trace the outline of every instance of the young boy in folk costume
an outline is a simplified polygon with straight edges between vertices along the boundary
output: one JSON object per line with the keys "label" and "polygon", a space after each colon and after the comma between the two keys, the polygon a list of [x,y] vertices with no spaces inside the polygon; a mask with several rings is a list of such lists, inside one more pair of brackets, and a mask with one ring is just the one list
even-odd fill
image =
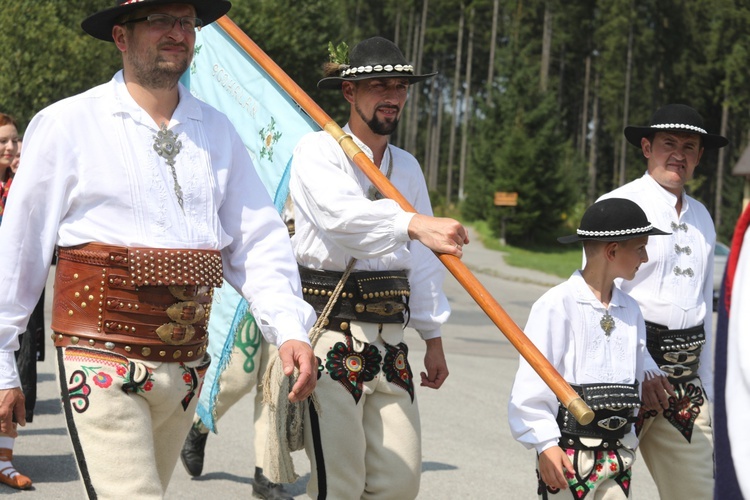
{"label": "young boy in folk costume", "polygon": [[645,324],[637,303],[614,284],[616,278],[632,280],[641,264],[648,260],[646,246],[649,236],[668,234],[652,226],[641,209],[632,201],[616,198],[597,202],[586,210],[576,234],[557,239],[563,244],[582,240],[587,263],[565,282],[549,290],[533,305],[525,331],[528,336],[595,413],[594,421],[587,425],[579,424],[526,361],[522,358],[512,389],[509,406],[509,422],[513,436],[526,447],[538,451],[539,498],[569,498],[572,493],[574,499],[629,498],[630,480],[637,442],[633,426],[636,411],[641,404],[639,387],[645,376],[661,378],[666,391],[672,388],[647,352]]}

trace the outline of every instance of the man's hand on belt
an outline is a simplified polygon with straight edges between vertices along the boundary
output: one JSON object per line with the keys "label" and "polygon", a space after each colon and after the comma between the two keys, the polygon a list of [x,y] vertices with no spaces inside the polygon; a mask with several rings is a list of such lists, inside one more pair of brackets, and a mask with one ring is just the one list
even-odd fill
{"label": "man's hand on belt", "polygon": [[16,427],[13,422],[13,417],[22,426],[26,425],[25,412],[25,396],[20,388],[11,388],[13,389],[0,390],[0,432],[14,438],[17,437]]}
{"label": "man's hand on belt", "polygon": [[669,397],[676,397],[673,387],[666,377],[662,376],[653,376],[644,380],[642,387],[641,397],[643,402],[643,406],[648,410],[655,410],[660,412],[669,407]]}
{"label": "man's hand on belt", "polygon": [[317,380],[317,361],[311,346],[306,342],[295,340],[288,340],[279,347],[279,355],[283,365],[283,371],[286,376],[292,375],[295,367],[299,369],[299,375],[288,397],[291,402],[297,402],[306,399],[314,390]]}

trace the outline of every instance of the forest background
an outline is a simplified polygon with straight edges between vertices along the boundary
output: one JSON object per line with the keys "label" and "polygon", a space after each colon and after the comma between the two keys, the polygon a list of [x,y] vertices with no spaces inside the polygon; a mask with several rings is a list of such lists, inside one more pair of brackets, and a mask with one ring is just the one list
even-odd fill
{"label": "forest background", "polygon": [[[340,94],[316,89],[329,42],[354,44],[365,37],[380,35],[395,41],[420,73],[438,71],[438,76],[412,88],[394,143],[412,152],[421,162],[437,213],[459,214],[464,220],[480,222],[514,246],[557,246],[553,238],[576,227],[583,210],[600,195],[643,174],[646,166],[640,150],[625,143],[622,131],[626,124],[647,125],[652,112],[662,105],[674,102],[690,104],[703,115],[708,131],[728,136],[731,145],[718,151],[706,151],[689,187],[689,193],[704,203],[714,218],[720,241],[728,242],[742,205],[743,183],[730,172],[747,145],[750,132],[750,2],[738,0],[256,0],[234,0],[229,16],[342,126],[347,112]],[[18,118],[22,131],[34,114],[49,104],[109,80],[122,63],[115,46],[92,39],[81,30],[80,23],[88,14],[114,5],[113,0],[0,0],[0,50],[3,62],[0,74],[0,110]],[[495,192],[518,192],[517,207],[494,206]]]}

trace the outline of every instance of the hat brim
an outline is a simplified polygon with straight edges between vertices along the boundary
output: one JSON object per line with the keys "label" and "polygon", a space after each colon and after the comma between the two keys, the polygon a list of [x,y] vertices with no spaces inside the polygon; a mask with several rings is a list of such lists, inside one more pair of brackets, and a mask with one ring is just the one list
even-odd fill
{"label": "hat brim", "polygon": [[588,240],[593,241],[597,241],[612,242],[623,241],[640,237],[647,236],[670,235],[671,233],[663,231],[657,228],[653,227],[648,231],[635,234],[633,233],[629,234],[606,236],[583,236],[576,234],[556,238],[558,242],[565,244]]}
{"label": "hat brim", "polygon": [[165,4],[183,3],[193,5],[196,10],[196,16],[203,21],[204,26],[215,21],[227,13],[231,7],[231,2],[226,0],[150,0],[146,2],[137,2],[104,10],[93,14],[82,21],[81,26],[85,32],[95,38],[105,41],[113,42],[112,29],[119,17],[136,9]]}
{"label": "hat brim", "polygon": [[624,130],[624,134],[629,143],[639,148],[641,147],[641,139],[659,132],[693,133],[701,136],[704,149],[716,149],[724,147],[728,144],[728,139],[720,135],[712,134],[703,134],[688,130],[679,128],[669,129],[671,128],[662,128],[631,126],[627,126]]}
{"label": "hat brim", "polygon": [[319,89],[335,90],[341,88],[342,83],[348,81],[355,82],[369,79],[384,78],[400,78],[407,79],[410,84],[415,84],[437,75],[437,72],[421,75],[413,75],[405,74],[402,72],[392,71],[394,72],[383,72],[371,73],[346,77],[327,77],[319,81],[317,85]]}

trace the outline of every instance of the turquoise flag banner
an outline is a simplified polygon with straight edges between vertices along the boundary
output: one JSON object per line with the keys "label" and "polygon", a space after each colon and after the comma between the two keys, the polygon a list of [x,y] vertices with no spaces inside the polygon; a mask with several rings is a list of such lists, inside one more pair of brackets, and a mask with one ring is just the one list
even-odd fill
{"label": "turquoise flag banner", "polygon": [[203,28],[197,34],[194,59],[181,81],[195,96],[226,114],[239,133],[264,184],[280,212],[288,195],[288,177],[292,151],[303,134],[320,128],[293,100],[218,24],[214,23]]}
{"label": "turquoise flag banner", "polygon": [[[193,62],[181,81],[193,95],[226,114],[239,133],[252,159],[254,166],[280,214],[288,196],[289,172],[293,150],[303,134],[320,129],[315,123],[293,100],[216,22],[203,28],[197,35]],[[222,288],[216,290],[208,327],[209,335],[208,353],[212,356],[212,362],[205,376],[197,411],[205,426],[216,433],[215,405],[220,389],[219,379],[230,360],[239,330],[253,321],[246,301],[225,282]],[[255,336],[255,342],[260,343],[260,336]]]}

